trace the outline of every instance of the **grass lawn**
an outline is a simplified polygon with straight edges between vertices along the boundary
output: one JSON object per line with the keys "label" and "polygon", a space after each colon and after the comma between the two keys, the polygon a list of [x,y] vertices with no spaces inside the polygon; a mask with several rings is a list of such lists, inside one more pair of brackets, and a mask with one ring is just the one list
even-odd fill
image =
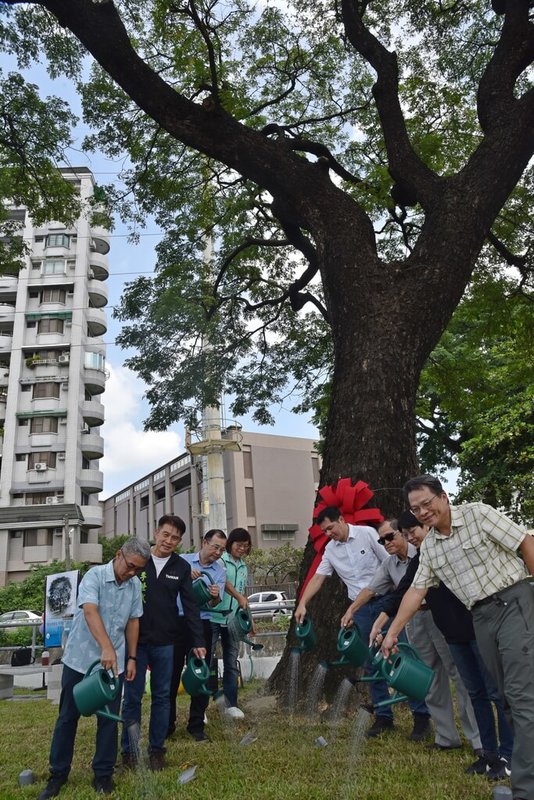
{"label": "grass lawn", "polygon": [[[230,798],[259,800],[491,800],[493,787],[484,777],[464,774],[464,769],[473,759],[470,748],[448,752],[429,751],[423,744],[411,743],[405,738],[411,729],[411,718],[405,708],[397,706],[395,710],[396,728],[381,738],[362,742],[355,723],[361,717],[352,715],[332,727],[330,722],[282,715],[267,698],[261,696],[261,683],[247,684],[240,696],[240,706],[246,711],[246,719],[239,722],[222,720],[214,703],[209,704],[207,730],[212,742],[197,744],[185,732],[187,698],[180,698],[179,728],[168,744],[168,769],[155,775],[142,767],[136,773],[117,771],[115,798],[214,800]],[[58,710],[43,697],[0,702],[0,800],[35,798],[45,784],[51,733]],[[65,800],[96,800],[91,785],[95,718],[82,718],[79,727],[71,777],[59,796]],[[18,775],[22,769],[33,769],[38,783],[32,786],[18,788]],[[196,778],[183,786],[177,781],[180,771],[197,764]],[[238,744],[247,732],[252,732],[258,740],[244,746]],[[315,739],[321,735],[329,743],[324,747],[316,746]],[[146,705],[143,734],[146,739]]]}

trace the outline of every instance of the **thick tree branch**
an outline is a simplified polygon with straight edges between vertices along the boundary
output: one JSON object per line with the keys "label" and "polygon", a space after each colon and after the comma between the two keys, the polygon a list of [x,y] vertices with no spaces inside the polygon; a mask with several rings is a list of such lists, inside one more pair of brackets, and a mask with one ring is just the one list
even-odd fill
{"label": "thick tree branch", "polygon": [[353,0],[342,0],[342,15],[347,37],[357,52],[364,57],[377,73],[377,81],[372,89],[380,119],[389,161],[389,170],[395,181],[402,180],[409,184],[411,190],[424,209],[429,207],[437,183],[437,176],[424,163],[415,152],[410,142],[399,98],[398,84],[399,80],[397,59],[395,53],[389,52],[367,28],[362,20],[366,5]]}
{"label": "thick tree branch", "polygon": [[477,97],[477,108],[480,125],[485,133],[502,124],[502,120],[513,111],[518,101],[514,94],[515,84],[521,73],[531,65],[534,58],[534,26],[529,19],[529,0],[515,0],[506,4],[506,11],[501,36],[480,81]]}

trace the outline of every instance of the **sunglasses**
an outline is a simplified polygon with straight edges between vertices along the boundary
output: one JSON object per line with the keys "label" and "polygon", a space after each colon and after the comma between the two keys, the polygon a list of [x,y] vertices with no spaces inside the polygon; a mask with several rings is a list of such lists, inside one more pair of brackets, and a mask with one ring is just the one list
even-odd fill
{"label": "sunglasses", "polygon": [[386,542],[392,542],[396,536],[396,532],[392,532],[378,538],[378,542],[383,546],[385,546]]}

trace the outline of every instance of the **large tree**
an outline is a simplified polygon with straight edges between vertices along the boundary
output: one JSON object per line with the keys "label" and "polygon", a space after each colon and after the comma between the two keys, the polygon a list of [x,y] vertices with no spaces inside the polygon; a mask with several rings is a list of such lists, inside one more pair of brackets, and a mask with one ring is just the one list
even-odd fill
{"label": "large tree", "polygon": [[[332,376],[322,475],[323,484],[344,476],[368,480],[386,514],[399,510],[401,485],[416,471],[416,394],[421,370],[446,327],[488,242],[503,259],[524,245],[516,224],[527,217],[533,203],[525,175],[534,150],[534,92],[528,75],[534,52],[534,31],[529,0],[474,0],[468,3],[419,0],[293,0],[283,3],[207,0],[8,0],[3,44],[23,58],[44,52],[79,83],[86,119],[97,131],[89,142],[119,158],[126,148],[131,163],[124,176],[129,192],[108,194],[137,223],[150,211],[167,230],[156,278],[132,284],[120,310],[121,318],[135,320],[123,338],[140,349],[130,363],[149,384],[150,426],[163,427],[194,405],[216,402],[222,389],[234,392],[236,414],[253,405],[263,419],[270,400],[284,396],[289,372],[306,393],[323,371]],[[327,631],[343,602],[338,591],[315,617],[322,631]],[[89,83],[80,72],[85,51],[96,60]]]}

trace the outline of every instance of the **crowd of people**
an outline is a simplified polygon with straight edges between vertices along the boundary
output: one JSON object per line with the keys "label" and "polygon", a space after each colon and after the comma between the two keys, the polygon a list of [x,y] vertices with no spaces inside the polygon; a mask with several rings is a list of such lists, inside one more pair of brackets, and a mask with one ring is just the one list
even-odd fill
{"label": "crowd of people", "polygon": [[[159,519],[152,547],[136,538],[128,539],[108,564],[94,567],[85,574],[79,586],[77,609],[63,655],[62,692],[49,758],[50,777],[38,800],[56,797],[69,777],[79,716],[73,693],[74,687],[83,680],[88,667],[96,661],[116,675],[121,685],[123,730],[120,742],[123,767],[136,768],[139,759],[138,734],[148,670],[150,678],[150,710],[147,759],[150,770],[159,771],[165,768],[166,741],[176,730],[176,701],[183,667],[190,655],[209,662],[220,638],[223,655],[223,713],[234,720],[244,716],[237,704],[238,686],[238,639],[229,626],[237,607],[246,608],[247,568],[244,559],[252,545],[248,530],[236,527],[228,536],[221,530],[213,529],[204,534],[199,552],[176,554],[186,528],[182,518],[166,514]],[[114,790],[113,774],[118,754],[117,721],[97,715],[96,747],[92,765],[94,775],[92,785],[96,792],[110,795]],[[208,741],[205,725],[209,695],[200,694],[190,699],[187,731],[196,742]],[[205,600],[200,602],[194,590],[194,581],[203,581]],[[119,714],[121,693],[109,706],[110,713]]]}
{"label": "crowd of people", "polygon": [[[375,527],[349,524],[335,505],[322,509],[316,521],[329,540],[316,572],[305,587],[294,615],[298,624],[306,617],[308,604],[335,572],[347,588],[350,604],[340,621],[344,628],[357,624],[360,635],[388,659],[400,640],[412,643],[435,676],[425,701],[409,701],[414,723],[409,739],[425,743],[434,728],[433,750],[451,750],[462,746],[455,719],[451,683],[455,686],[459,722],[476,758],[465,770],[497,780],[511,776],[513,800],[534,800],[534,587],[527,578],[534,571],[534,537],[501,513],[481,503],[452,506],[437,477],[422,474],[405,485],[406,510]],[[150,714],[148,734],[148,765],[154,772],[165,768],[166,741],[176,730],[176,698],[183,667],[189,653],[210,663],[218,641],[222,648],[224,713],[235,720],[244,717],[238,706],[238,641],[230,625],[237,608],[247,608],[245,558],[252,546],[249,531],[239,527],[228,535],[216,528],[205,533],[199,552],[176,555],[186,526],[178,516],[166,515],[159,520],[152,547],[134,538],[126,541],[110,563],[90,569],[80,583],[77,610],[63,656],[62,694],[50,752],[50,777],[38,800],[56,797],[69,776],[79,715],[72,692],[94,660],[115,674],[123,687],[122,719],[139,724],[147,672],[150,668]],[[118,753],[117,723],[111,719],[98,716],[92,787],[107,795],[115,789],[112,776]],[[374,681],[369,684],[375,716],[366,736],[383,736],[395,726],[386,682]],[[186,732],[197,742],[208,741],[205,726],[209,695],[202,694],[191,698]],[[123,767],[135,768],[139,755],[126,724],[120,741]],[[202,580],[204,600],[200,600],[193,586]],[[120,694],[109,711],[119,713]]]}
{"label": "crowd of people", "polygon": [[[330,540],[315,574],[305,588],[295,613],[296,622],[304,621],[309,601],[321,588],[326,578],[335,572],[345,584],[351,604],[341,619],[342,626],[357,624],[362,637],[389,658],[404,633],[416,647],[424,661],[435,671],[435,677],[425,702],[435,725],[434,750],[448,750],[462,745],[454,722],[449,679],[455,681],[460,719],[465,735],[475,750],[476,759],[465,770],[496,780],[511,777],[513,800],[534,800],[534,587],[529,578],[534,572],[534,537],[502,513],[480,502],[453,506],[438,479],[426,474],[409,480],[404,488],[405,509],[396,520],[387,520],[378,528],[347,524],[337,507],[324,508],[316,520]],[[393,727],[393,717],[380,706],[381,683],[372,683],[371,701],[377,712],[367,736],[382,735]],[[410,738],[418,740],[427,729],[419,708],[414,714],[414,727]]]}

